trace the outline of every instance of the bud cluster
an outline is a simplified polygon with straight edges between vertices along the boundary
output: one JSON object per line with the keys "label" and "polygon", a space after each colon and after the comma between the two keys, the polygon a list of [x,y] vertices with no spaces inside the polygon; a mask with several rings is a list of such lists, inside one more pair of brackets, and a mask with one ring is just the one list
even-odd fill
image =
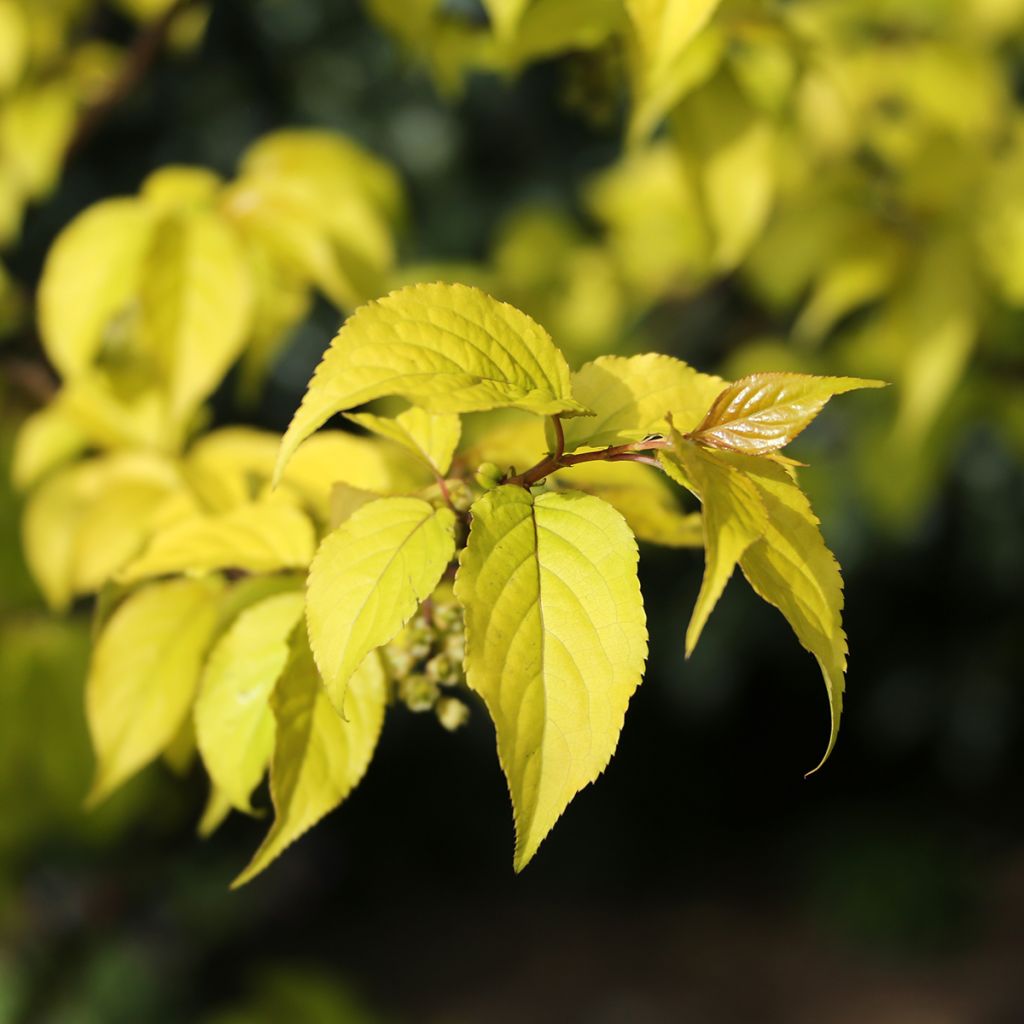
{"label": "bud cluster", "polygon": [[381,650],[392,689],[392,697],[402,702],[413,712],[433,711],[441,725],[452,732],[468,721],[469,707],[450,691],[465,684],[464,668],[465,642],[463,615],[448,585],[441,585],[397,636]]}

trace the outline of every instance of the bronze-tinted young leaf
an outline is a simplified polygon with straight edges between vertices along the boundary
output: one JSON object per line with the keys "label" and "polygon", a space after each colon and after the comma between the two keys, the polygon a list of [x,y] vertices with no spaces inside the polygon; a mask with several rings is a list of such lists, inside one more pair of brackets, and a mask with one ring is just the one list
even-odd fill
{"label": "bronze-tinted young leaf", "polygon": [[784,447],[809,425],[831,397],[856,389],[885,387],[884,381],[842,377],[824,377],[792,373],[756,373],[740,379],[723,390],[714,401],[701,423],[687,437],[703,445],[751,455],[762,455]]}

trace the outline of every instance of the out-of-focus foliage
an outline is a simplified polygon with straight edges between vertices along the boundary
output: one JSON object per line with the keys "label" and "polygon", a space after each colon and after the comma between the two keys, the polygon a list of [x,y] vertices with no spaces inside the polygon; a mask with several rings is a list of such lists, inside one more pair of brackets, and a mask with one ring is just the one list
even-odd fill
{"label": "out-of-focus foliage", "polygon": [[[896,382],[888,423],[860,424],[852,455],[859,478],[882,518],[904,524],[918,513],[938,469],[949,459],[957,425],[984,416],[1021,446],[1014,381],[1021,359],[1016,316],[1023,299],[1022,109],[1015,92],[1016,58],[1024,30],[1024,6],[1016,0],[949,0],[937,3],[798,0],[784,5],[755,0],[623,0],[576,9],[569,0],[485,4],[490,23],[456,5],[427,1],[419,6],[420,27],[398,26],[397,6],[373,0],[368,8],[430,66],[447,88],[475,70],[513,72],[544,56],[590,51],[604,70],[604,91],[621,95],[628,108],[623,156],[585,186],[584,203],[601,230],[599,241],[579,244],[570,225],[524,212],[498,241],[490,270],[496,289],[555,324],[565,318],[568,345],[622,338],[636,315],[659,304],[691,298],[727,277],[741,289],[762,324],[747,354],[743,345],[732,355],[731,373],[769,368],[844,373],[855,367]],[[533,262],[518,258],[519,246],[542,245]]]}
{"label": "out-of-focus foliage", "polygon": [[[68,150],[84,117],[108,101],[129,69],[129,59],[123,48],[104,39],[89,37],[89,24],[105,6],[97,0],[0,0],[0,253],[17,241],[28,205],[45,199],[56,188]],[[168,43],[183,51],[199,43],[209,10],[203,6],[171,0],[119,0],[113,5],[143,24],[174,16]],[[0,262],[0,339],[24,322],[25,299]]]}

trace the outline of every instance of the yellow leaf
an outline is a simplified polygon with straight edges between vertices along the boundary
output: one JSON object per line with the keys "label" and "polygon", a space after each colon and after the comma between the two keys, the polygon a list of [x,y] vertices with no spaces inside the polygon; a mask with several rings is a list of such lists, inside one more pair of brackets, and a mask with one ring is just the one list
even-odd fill
{"label": "yellow leaf", "polygon": [[137,289],[141,266],[152,239],[153,217],[143,204],[134,198],[105,200],[89,208],[72,221],[61,233],[48,254],[40,283],[38,309],[41,337],[48,357],[63,376],[74,376],[92,364],[101,352],[106,331],[112,320],[130,303]]}
{"label": "yellow leaf", "polygon": [[203,674],[195,707],[195,724],[198,747],[214,785],[235,809],[251,814],[250,796],[264,774],[274,746],[274,723],[269,701],[276,683],[289,659],[289,639],[302,618],[305,600],[301,591],[275,595],[242,611],[212,649]]}
{"label": "yellow leaf", "polygon": [[11,0],[0,0],[0,94],[6,91],[19,82],[29,57],[29,29],[24,15],[19,5]]}
{"label": "yellow leaf", "polygon": [[[695,42],[722,0],[625,0],[625,6],[632,25],[634,38],[631,73],[634,93],[629,135],[631,142],[638,143],[644,140],[689,88],[713,72],[721,57],[722,46],[717,38],[704,47]],[[689,61],[691,45],[698,51]]]}
{"label": "yellow leaf", "polygon": [[315,533],[311,522],[303,512],[281,500],[270,499],[239,506],[221,514],[193,516],[174,523],[154,536],[143,553],[117,574],[120,582],[131,583],[153,576],[178,573],[201,574],[224,569],[234,569],[257,573],[303,568],[309,564],[315,548]]}
{"label": "yellow leaf", "polygon": [[271,766],[271,795],[275,810],[275,822],[253,859],[232,884],[233,889],[250,882],[299,837],[342,802],[363,777],[375,750],[386,707],[385,676],[377,654],[371,654],[351,678],[347,703],[347,719],[343,720],[335,711],[325,693],[310,651],[299,633],[290,661],[275,689],[271,702],[276,724],[276,741]]}
{"label": "yellow leaf", "polygon": [[432,414],[412,406],[393,419],[369,414],[347,414],[347,418],[371,432],[396,443],[423,461],[436,473],[443,476],[448,472],[461,435],[461,421],[457,414]]}
{"label": "yellow leaf", "polygon": [[771,210],[776,190],[776,137],[772,122],[752,109],[736,88],[723,79],[718,81],[681,109],[673,124],[674,133],[684,155],[688,158],[699,181],[706,216],[713,238],[711,261],[714,271],[723,272],[733,270],[746,255],[763,230]]}
{"label": "yellow leaf", "polygon": [[311,646],[330,699],[341,714],[347,714],[346,695],[349,679],[369,653],[392,639],[415,612],[420,602],[432,592],[455,553],[454,514],[447,508],[436,509],[419,498],[385,498],[364,505],[323,541],[311,565],[307,589],[307,622]]}
{"label": "yellow leaf", "polygon": [[217,599],[224,585],[217,579],[200,581],[180,580],[152,584],[131,595],[114,613],[96,644],[86,685],[86,713],[98,766],[87,803],[96,805],[167,748],[185,721],[197,685],[201,665],[217,622]]}
{"label": "yellow leaf", "polygon": [[757,595],[781,611],[802,645],[816,657],[825,681],[830,703],[831,725],[827,749],[818,767],[827,759],[835,744],[841,714],[847,646],[841,622],[842,582],[837,562],[825,544],[812,508],[791,474],[793,469],[770,458],[701,449],[674,433],[674,451],[660,453],[665,470],[702,500],[705,529],[706,569],[700,597],[687,633],[687,652],[692,651],[705,620],[737,563]]}
{"label": "yellow leaf", "polygon": [[662,463],[670,475],[698,497],[703,507],[705,570],[701,587],[686,633],[686,656],[692,654],[710,614],[745,551],[765,534],[768,528],[767,515],[758,491],[745,475],[711,456],[674,433],[675,447],[671,453],[661,453]]}
{"label": "yellow leaf", "polygon": [[527,8],[533,0],[483,0],[485,8],[491,21],[495,34],[502,40],[509,41],[514,38],[520,21]]}
{"label": "yellow leaf", "polygon": [[499,757],[509,785],[516,826],[515,869],[522,870],[576,793],[599,776],[614,753],[628,702],[641,679],[647,648],[645,617],[636,572],[637,546],[621,516],[607,502],[574,492],[533,494],[517,486],[502,486],[486,493],[473,507],[471,534],[456,577],[455,594],[465,611],[467,644],[466,667],[468,685],[482,696],[496,725]]}
{"label": "yellow leaf", "polygon": [[806,497],[784,468],[767,460],[733,455],[734,463],[756,486],[768,515],[768,528],[763,538],[750,546],[740,560],[741,569],[750,584],[760,597],[780,610],[801,643],[817,659],[828,690],[831,724],[827,747],[818,767],[826,761],[835,746],[841,714],[847,651],[847,643],[841,620],[843,604],[842,579],[837,561],[824,542],[817,519]]}
{"label": "yellow leaf", "polygon": [[49,193],[55,186],[75,124],[76,100],[68,82],[52,79],[48,83],[15,93],[0,106],[0,153],[4,154],[7,172],[12,174],[24,193],[32,198],[39,198]]}
{"label": "yellow leaf", "polygon": [[160,458],[139,453],[87,460],[50,475],[30,496],[25,507],[22,528],[23,545],[28,566],[51,608],[65,610],[74,595],[95,591],[140,550],[156,523],[160,510],[179,485],[172,467]]}
{"label": "yellow leaf", "polygon": [[604,356],[586,364],[573,375],[573,393],[579,402],[594,411],[595,416],[570,420],[564,424],[566,452],[571,452],[582,447],[598,448],[641,440],[647,434],[666,431],[669,413],[678,428],[684,431],[697,423],[704,412],[726,384],[720,377],[700,373],[680,360],[662,354],[646,354],[632,357]]}
{"label": "yellow leaf", "polygon": [[141,291],[141,329],[143,341],[161,369],[166,384],[172,415],[184,419],[214,390],[240,352],[250,330],[252,303],[252,283],[239,241],[230,226],[216,213],[196,209],[170,216],[160,227],[144,268]]}
{"label": "yellow leaf", "polygon": [[356,194],[365,196],[390,219],[398,219],[405,205],[401,180],[389,164],[338,133],[311,129],[288,129],[264,135],[246,151],[241,164],[242,172],[259,178],[293,183],[318,199],[329,202],[342,194]]}
{"label": "yellow leaf", "polygon": [[432,413],[480,411],[502,407],[519,408],[541,414],[579,415],[587,411],[572,398],[568,365],[545,331],[528,316],[474,288],[458,285],[412,285],[359,309],[343,326],[320,364],[282,442],[278,471],[280,475],[298,444],[334,414],[388,395],[401,396]]}
{"label": "yellow leaf", "polygon": [[35,485],[53,469],[69,461],[88,447],[89,439],[83,432],[77,420],[58,396],[47,406],[30,415],[21,425],[16,438],[12,461],[11,478],[16,489],[24,491]]}
{"label": "yellow leaf", "polygon": [[575,489],[594,495],[606,501],[621,514],[638,540],[663,546],[678,548],[702,547],[703,543],[703,528],[700,513],[683,513],[670,486],[659,472],[647,466],[624,462],[616,463],[593,462],[580,464],[551,478],[552,485],[561,489]]}
{"label": "yellow leaf", "polygon": [[222,180],[216,173],[200,167],[168,165],[160,168],[148,176],[143,183],[140,193],[142,200],[157,213],[166,214],[194,208],[211,206],[223,184]]}
{"label": "yellow leaf", "polygon": [[787,445],[810,424],[831,397],[857,389],[886,387],[885,382],[858,378],[824,377],[792,373],[757,373],[740,379],[723,390],[714,401],[704,418],[687,436],[702,445],[753,455],[760,455],[775,451]]}
{"label": "yellow leaf", "polygon": [[219,827],[230,813],[232,806],[226,795],[212,785],[203,813],[197,827],[197,834],[204,839],[209,838]]}

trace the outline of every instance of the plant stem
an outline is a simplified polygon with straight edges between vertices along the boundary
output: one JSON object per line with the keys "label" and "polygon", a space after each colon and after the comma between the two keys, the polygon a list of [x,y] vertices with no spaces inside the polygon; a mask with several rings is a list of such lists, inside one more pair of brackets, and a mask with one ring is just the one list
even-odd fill
{"label": "plant stem", "polygon": [[553,416],[556,439],[555,451],[547,455],[534,466],[522,473],[508,478],[505,483],[529,488],[552,473],[582,463],[598,461],[629,461],[658,466],[657,459],[645,453],[671,448],[671,443],[660,435],[654,435],[649,439],[605,448],[599,450],[568,455],[564,455],[564,433],[559,416]]}

